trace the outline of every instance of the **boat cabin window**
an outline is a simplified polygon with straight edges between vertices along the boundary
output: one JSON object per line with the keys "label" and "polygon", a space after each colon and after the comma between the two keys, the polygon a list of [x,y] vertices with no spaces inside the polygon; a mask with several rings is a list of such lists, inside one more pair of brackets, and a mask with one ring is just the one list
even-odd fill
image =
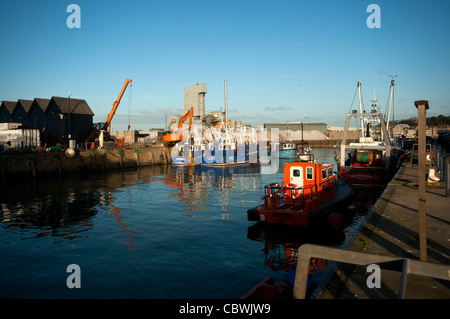
{"label": "boat cabin window", "polygon": [[322,169],[322,179],[326,179],[327,177],[327,169],[325,168],[326,169]]}
{"label": "boat cabin window", "polygon": [[313,171],[313,167],[310,166],[306,168],[306,179],[308,180],[312,180],[314,178]]}
{"label": "boat cabin window", "polygon": [[328,168],[328,177],[334,176],[333,175],[333,167],[331,166],[329,167]]}
{"label": "boat cabin window", "polygon": [[294,169],[293,172],[293,176],[296,177],[300,177],[300,170],[298,169]]}

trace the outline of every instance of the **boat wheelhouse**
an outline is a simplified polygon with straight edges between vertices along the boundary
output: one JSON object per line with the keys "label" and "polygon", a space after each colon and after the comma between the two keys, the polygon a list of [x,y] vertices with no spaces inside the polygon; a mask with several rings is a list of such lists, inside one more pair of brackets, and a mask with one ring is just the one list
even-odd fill
{"label": "boat wheelhouse", "polygon": [[284,142],[280,144],[279,151],[279,158],[284,159],[290,159],[294,158],[297,153],[297,148],[295,143],[290,143]]}

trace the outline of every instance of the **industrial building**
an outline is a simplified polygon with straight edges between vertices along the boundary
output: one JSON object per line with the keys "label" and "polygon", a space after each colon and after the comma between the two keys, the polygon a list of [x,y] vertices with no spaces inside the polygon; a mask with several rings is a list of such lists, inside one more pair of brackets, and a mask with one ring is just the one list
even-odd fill
{"label": "industrial building", "polygon": [[183,114],[189,111],[192,106],[194,109],[194,115],[193,113],[194,118],[200,119],[204,117],[205,113],[205,95],[207,92],[207,85],[204,83],[198,83],[184,89],[184,110]]}
{"label": "industrial building", "polygon": [[184,109],[182,110],[180,115],[173,115],[169,117],[169,121],[168,126],[169,129],[175,129],[177,126],[179,121],[183,116],[188,113],[191,108],[193,108],[193,120],[200,120],[204,123],[209,126],[213,126],[220,123],[224,122],[226,119],[226,115],[224,111],[213,111],[206,114],[206,100],[205,96],[207,92],[207,85],[204,83],[198,83],[184,89]]}
{"label": "industrial building", "polygon": [[265,129],[270,130],[273,128],[277,128],[280,130],[301,131],[303,125],[303,131],[318,131],[324,134],[327,134],[327,124],[323,123],[319,123],[299,122],[287,122],[283,123],[265,123],[264,126]]}

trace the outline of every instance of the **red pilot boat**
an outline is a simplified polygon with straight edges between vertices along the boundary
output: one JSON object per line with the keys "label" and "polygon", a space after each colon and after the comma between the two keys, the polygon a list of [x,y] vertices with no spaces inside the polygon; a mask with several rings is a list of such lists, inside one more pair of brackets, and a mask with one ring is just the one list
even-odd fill
{"label": "red pilot boat", "polygon": [[328,226],[333,229],[341,229],[344,225],[345,220],[343,215],[338,213],[339,208],[344,208],[350,204],[356,194],[354,187],[333,172],[334,164],[323,164],[314,162],[312,155],[308,161],[301,161],[285,163],[284,168],[284,177],[282,185],[275,183],[265,186],[264,203],[247,211],[248,221],[257,221],[261,223],[265,223],[300,226],[307,227],[319,227]]}

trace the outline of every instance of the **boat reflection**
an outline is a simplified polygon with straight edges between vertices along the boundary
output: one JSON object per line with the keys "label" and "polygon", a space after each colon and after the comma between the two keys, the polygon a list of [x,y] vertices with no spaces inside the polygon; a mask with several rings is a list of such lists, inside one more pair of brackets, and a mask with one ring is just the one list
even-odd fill
{"label": "boat reflection", "polygon": [[[264,243],[262,251],[264,255],[264,264],[275,271],[282,271],[289,272],[292,268],[296,266],[298,248],[305,243],[312,243],[329,246],[337,246],[342,244],[345,240],[345,233],[341,230],[325,231],[306,228],[299,229],[298,227],[286,225],[270,225],[258,223],[248,228],[247,239],[258,241]],[[316,270],[320,270],[325,269],[326,263],[322,260],[318,259],[314,259],[311,266],[310,273]]]}
{"label": "boat reflection", "polygon": [[[169,187],[168,197],[176,197],[178,201],[184,204],[184,208],[188,213],[183,215],[189,217],[206,217],[197,212],[209,212],[212,205],[219,205],[220,209],[221,219],[229,219],[233,201],[230,195],[237,189],[243,192],[259,189],[258,176],[260,169],[259,165],[250,165],[223,166],[218,167],[198,165],[196,166],[171,166],[171,173],[164,179],[164,183]],[[215,196],[212,194],[220,194],[220,196]]]}

